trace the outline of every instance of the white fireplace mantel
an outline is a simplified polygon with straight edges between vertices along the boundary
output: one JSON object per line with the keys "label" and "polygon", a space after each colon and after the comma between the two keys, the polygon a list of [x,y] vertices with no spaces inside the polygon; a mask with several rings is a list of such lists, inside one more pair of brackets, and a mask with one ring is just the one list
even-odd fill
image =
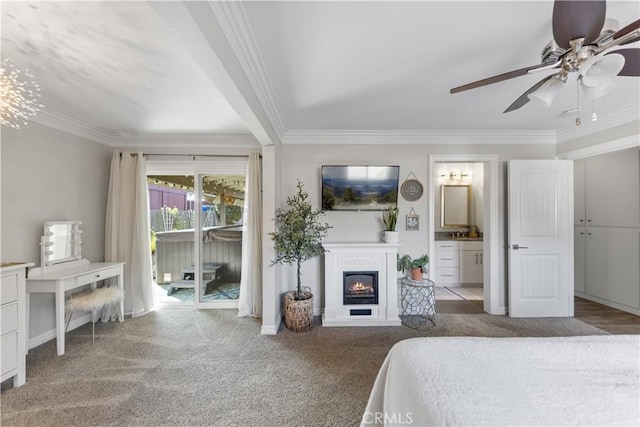
{"label": "white fireplace mantel", "polygon": [[[323,243],[325,254],[325,305],[323,315],[323,326],[397,326],[401,324],[399,316],[397,294],[397,257],[399,244],[379,243]],[[344,305],[343,300],[343,275],[344,271],[378,271],[378,304],[360,304]]]}

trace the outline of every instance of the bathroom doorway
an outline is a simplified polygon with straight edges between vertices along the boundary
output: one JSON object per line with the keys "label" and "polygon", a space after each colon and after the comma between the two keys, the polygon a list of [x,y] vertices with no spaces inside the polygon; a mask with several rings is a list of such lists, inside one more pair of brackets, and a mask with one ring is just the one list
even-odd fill
{"label": "bathroom doorway", "polygon": [[498,214],[497,155],[429,155],[430,172],[429,199],[430,203],[429,218],[430,223],[429,246],[432,259],[430,275],[436,284],[436,299],[443,301],[472,301],[485,312],[492,314],[506,314],[505,297],[499,298],[498,257],[498,233],[497,218]]}

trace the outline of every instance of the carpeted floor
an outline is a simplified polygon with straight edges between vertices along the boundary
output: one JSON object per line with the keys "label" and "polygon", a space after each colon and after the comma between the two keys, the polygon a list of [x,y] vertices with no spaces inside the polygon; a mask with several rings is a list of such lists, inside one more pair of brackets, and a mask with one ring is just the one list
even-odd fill
{"label": "carpeted floor", "polygon": [[357,426],[379,367],[393,344],[403,339],[421,336],[485,336],[492,337],[595,335],[606,333],[573,318],[551,319],[515,319],[484,314],[438,314],[436,327],[428,331],[416,331],[406,327],[328,328],[317,325],[309,333],[297,333],[282,329],[277,336],[260,336],[260,320],[236,317],[236,310],[200,310],[164,309],[121,323],[96,324],[96,346],[91,345],[90,323],[69,333],[65,356],[55,355],[55,340],[30,350],[27,360],[27,383],[19,388],[7,388],[2,393],[1,426],[201,426]]}

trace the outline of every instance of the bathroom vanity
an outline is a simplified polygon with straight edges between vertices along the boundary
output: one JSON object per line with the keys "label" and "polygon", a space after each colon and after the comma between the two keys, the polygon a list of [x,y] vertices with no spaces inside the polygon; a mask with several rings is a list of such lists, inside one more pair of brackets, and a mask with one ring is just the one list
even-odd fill
{"label": "bathroom vanity", "polygon": [[434,280],[437,285],[458,284],[479,284],[483,283],[483,241],[478,239],[461,238],[454,240],[437,240],[435,243],[435,250],[434,263],[436,268]]}

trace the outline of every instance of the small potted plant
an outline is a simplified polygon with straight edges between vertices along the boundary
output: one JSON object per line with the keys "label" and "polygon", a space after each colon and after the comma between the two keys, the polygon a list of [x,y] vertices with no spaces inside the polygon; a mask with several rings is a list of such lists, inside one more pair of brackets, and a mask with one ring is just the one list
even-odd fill
{"label": "small potted plant", "polygon": [[320,209],[314,210],[308,200],[308,195],[302,183],[298,181],[296,195],[287,198],[288,209],[277,209],[275,219],[276,231],[270,234],[273,241],[276,257],[271,264],[295,264],[297,268],[297,289],[286,293],[284,299],[285,324],[288,329],[297,332],[308,331],[313,325],[313,296],[311,292],[303,290],[301,282],[301,262],[323,255],[325,251],[321,244],[321,240],[328,234],[328,230],[332,227],[327,224],[319,222],[318,219],[323,213]]}
{"label": "small potted plant", "polygon": [[385,230],[383,236],[383,241],[387,243],[398,243],[399,239],[399,234],[396,230],[396,227],[398,215],[398,207],[389,207],[382,215],[382,221],[385,227]]}
{"label": "small potted plant", "polygon": [[407,271],[411,270],[411,280],[418,281],[423,280],[423,274],[429,262],[429,258],[427,254],[425,254],[420,257],[415,259],[408,255],[398,256],[397,269],[403,273]]}

